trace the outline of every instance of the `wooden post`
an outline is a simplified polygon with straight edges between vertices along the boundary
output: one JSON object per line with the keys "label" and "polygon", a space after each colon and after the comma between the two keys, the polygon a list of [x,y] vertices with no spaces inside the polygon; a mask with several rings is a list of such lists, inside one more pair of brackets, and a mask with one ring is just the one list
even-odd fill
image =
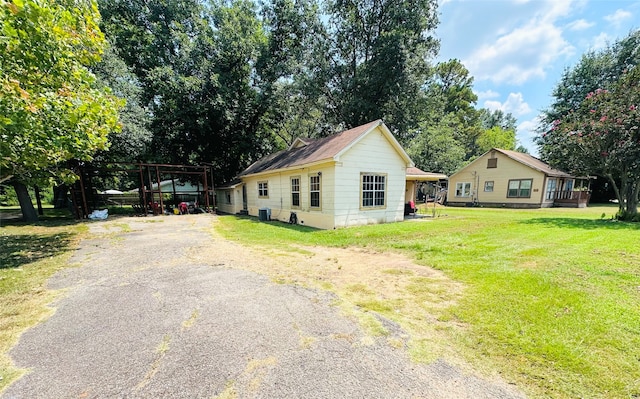
{"label": "wooden post", "polygon": [[[163,198],[161,186],[161,182],[159,170],[159,166],[157,164],[156,167],[156,176],[158,184],[158,191],[160,206],[160,213],[161,215],[164,208],[163,202]],[[156,209],[155,208],[155,203],[154,206],[154,214]]]}

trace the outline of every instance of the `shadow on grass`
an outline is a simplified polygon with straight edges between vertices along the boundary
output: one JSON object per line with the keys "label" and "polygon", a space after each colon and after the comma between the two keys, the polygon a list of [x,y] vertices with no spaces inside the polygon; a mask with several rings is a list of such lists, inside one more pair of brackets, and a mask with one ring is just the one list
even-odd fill
{"label": "shadow on grass", "polygon": [[34,234],[0,235],[0,269],[17,268],[36,261],[63,253],[71,249],[71,242],[73,235],[68,233],[45,234]]}
{"label": "shadow on grass", "polygon": [[50,227],[71,225],[79,223],[79,221],[75,219],[69,210],[65,209],[44,209],[44,215],[40,215],[38,222],[32,223],[24,222],[19,208],[5,208],[0,210],[0,228],[8,226],[45,226]]}
{"label": "shadow on grass", "polygon": [[523,224],[546,225],[554,227],[584,229],[599,229],[622,230],[640,230],[640,223],[623,222],[615,220],[605,219],[591,220],[593,219],[561,218],[534,218],[520,222]]}
{"label": "shadow on grass", "polygon": [[262,225],[266,224],[272,226],[288,230],[304,233],[308,233],[320,231],[320,229],[299,224],[291,224],[284,222],[276,220],[266,221],[261,221],[257,218],[253,216],[235,215],[228,215],[222,214],[219,216],[233,217],[238,219],[247,221],[249,223],[257,225]]}

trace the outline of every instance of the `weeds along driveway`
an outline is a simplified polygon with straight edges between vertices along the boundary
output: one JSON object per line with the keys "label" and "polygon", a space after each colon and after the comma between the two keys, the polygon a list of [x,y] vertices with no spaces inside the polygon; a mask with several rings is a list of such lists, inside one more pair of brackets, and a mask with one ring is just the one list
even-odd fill
{"label": "weeds along driveway", "polygon": [[[412,363],[403,349],[390,346],[387,339],[367,337],[355,321],[344,317],[332,304],[333,294],[292,285],[276,284],[264,276],[240,269],[243,262],[276,262],[210,233],[216,216],[190,215],[149,218],[117,219],[90,224],[94,238],[83,241],[73,260],[82,266],[58,273],[49,282],[49,289],[63,289],[67,291],[53,306],[57,310],[51,318],[24,333],[10,354],[16,364],[31,371],[6,390],[2,398],[105,398],[109,397],[152,398],[518,398],[524,397],[504,383],[484,380],[464,373],[443,361],[424,366]],[[212,257],[204,263],[195,249],[205,246],[214,248]],[[389,328],[402,336],[398,328]]]}

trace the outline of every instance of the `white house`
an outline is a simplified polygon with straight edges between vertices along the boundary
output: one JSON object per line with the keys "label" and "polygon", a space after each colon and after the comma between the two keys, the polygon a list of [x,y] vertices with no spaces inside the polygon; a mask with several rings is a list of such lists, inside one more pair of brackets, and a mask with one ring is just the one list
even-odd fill
{"label": "white house", "polygon": [[238,180],[216,189],[218,210],[229,213],[245,213],[259,217],[261,209],[270,213],[270,218],[288,222],[294,212],[299,224],[326,229],[331,229],[356,225],[402,221],[404,216],[406,169],[413,166],[412,161],[382,121],[378,120],[322,139],[296,139],[288,149],[270,155],[254,163],[241,173]]}

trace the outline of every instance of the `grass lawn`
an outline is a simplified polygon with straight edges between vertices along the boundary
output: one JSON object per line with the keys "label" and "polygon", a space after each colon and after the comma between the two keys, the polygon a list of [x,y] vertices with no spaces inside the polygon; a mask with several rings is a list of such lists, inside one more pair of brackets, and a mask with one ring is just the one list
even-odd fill
{"label": "grass lawn", "polygon": [[[585,209],[547,209],[525,210],[467,208],[443,208],[436,213],[441,216],[427,221],[398,223],[325,231],[277,223],[261,223],[252,218],[220,217],[217,228],[224,236],[247,244],[294,251],[301,246],[362,247],[383,251],[404,253],[418,263],[444,272],[447,277],[464,286],[453,301],[428,278],[409,277],[411,282],[402,286],[403,296],[384,297],[365,284],[357,282],[345,289],[326,283],[324,287],[335,291],[340,298],[365,310],[379,313],[401,325],[411,336],[408,348],[415,361],[430,362],[437,356],[456,362],[456,355],[488,375],[496,373],[534,397],[575,398],[640,398],[640,225],[608,220],[618,208],[593,206]],[[429,296],[443,297],[445,306],[423,306]],[[437,324],[441,339],[429,337]],[[388,276],[401,275],[403,270],[387,270]]]}
{"label": "grass lawn", "polygon": [[[86,225],[75,223],[67,211],[59,212],[52,209],[45,209],[45,214],[39,223],[34,225],[27,225],[21,222],[3,220],[0,225],[0,304],[0,377],[0,392],[24,372],[13,365],[7,353],[16,342],[23,331],[51,315],[52,309],[46,306],[55,298],[57,293],[45,289],[45,282],[56,271],[69,266],[68,261],[78,240],[87,230]],[[0,212],[3,216],[19,214],[19,209],[2,208]]]}

